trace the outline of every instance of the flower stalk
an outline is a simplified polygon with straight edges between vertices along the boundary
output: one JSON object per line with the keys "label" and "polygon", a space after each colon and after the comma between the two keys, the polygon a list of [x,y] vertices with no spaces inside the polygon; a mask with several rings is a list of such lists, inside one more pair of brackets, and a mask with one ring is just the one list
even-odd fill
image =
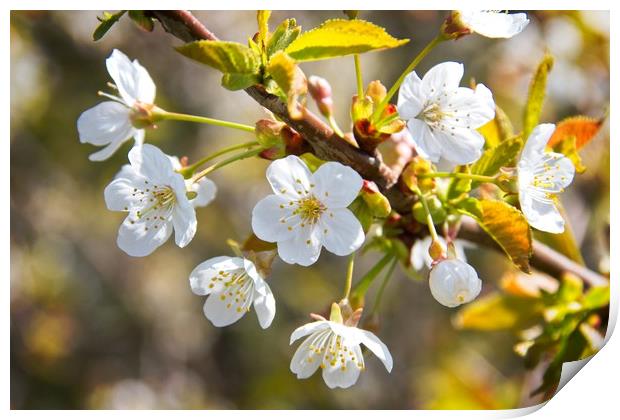
{"label": "flower stalk", "polygon": [[256,148],[251,150],[235,155],[222,161],[216,163],[210,166],[198,173],[192,177],[192,181],[195,182],[212,172],[227,165],[240,160],[255,156],[262,152],[265,148]]}
{"label": "flower stalk", "polygon": [[208,155],[194,163],[177,171],[185,177],[185,178],[189,178],[194,172],[197,168],[210,161],[220,156],[228,153],[234,151],[242,149],[249,149],[260,144],[256,141],[248,142],[230,146],[222,149],[212,154]]}
{"label": "flower stalk", "polygon": [[159,110],[157,113],[157,118],[164,120],[169,120],[182,121],[206,124],[230,128],[253,133],[256,130],[253,126],[222,120],[207,117],[185,114],[170,112],[163,110]]}
{"label": "flower stalk", "polygon": [[488,176],[472,174],[456,172],[430,172],[426,173],[417,175],[418,178],[447,178],[468,179],[473,181],[477,181],[485,183],[490,183],[497,184],[497,177],[493,176]]}

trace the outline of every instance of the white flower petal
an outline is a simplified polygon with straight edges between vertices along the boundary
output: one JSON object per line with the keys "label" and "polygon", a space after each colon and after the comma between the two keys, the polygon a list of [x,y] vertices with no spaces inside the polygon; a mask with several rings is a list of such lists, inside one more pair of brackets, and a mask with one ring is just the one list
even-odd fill
{"label": "white flower petal", "polygon": [[253,304],[259,321],[260,326],[264,329],[268,328],[271,324],[275,316],[276,310],[275,299],[268,284],[264,281],[262,279],[257,287],[265,290],[264,294],[260,294],[255,291]]}
{"label": "white flower petal", "polygon": [[393,360],[388,348],[376,335],[369,331],[358,329],[358,330],[361,335],[361,343],[363,344],[382,361],[388,372],[391,372],[393,365]]}
{"label": "white flower petal", "polygon": [[[176,204],[172,214],[172,221],[175,232],[175,241],[178,246],[182,248],[186,246],[193,238],[197,229],[197,222],[195,210],[191,204],[182,205]],[[176,200],[179,200],[178,195]],[[186,202],[187,198],[184,197]]]}
{"label": "white flower petal", "polygon": [[217,187],[215,183],[211,180],[207,178],[202,178],[197,182],[192,184],[191,190],[197,193],[197,195],[194,199],[190,200],[191,204],[195,207],[203,207],[208,205],[215,199],[217,191]]}
{"label": "white flower petal", "polygon": [[128,211],[134,208],[135,196],[134,189],[139,186],[141,187],[144,182],[144,177],[136,173],[130,165],[124,165],[113,181],[104,189],[104,196],[107,208],[113,211]]}
{"label": "white flower petal", "polygon": [[363,180],[359,174],[349,167],[336,162],[327,162],[319,167],[316,172],[312,175],[312,181],[315,186],[313,191],[318,199],[329,208],[345,208],[356,198],[363,184]]}
{"label": "white flower petal", "polygon": [[[190,284],[193,293],[200,295],[207,295],[216,292],[220,292],[223,286],[221,282],[214,282],[213,279],[219,275],[220,271],[229,271],[238,269],[243,267],[243,263],[241,258],[236,258],[225,256],[217,256],[209,259],[196,266],[189,276]],[[209,287],[211,283],[214,287]]]}
{"label": "white flower petal", "polygon": [[323,230],[322,241],[323,246],[329,251],[339,256],[349,255],[356,250],[363,244],[365,236],[361,225],[359,221],[350,210],[344,208],[340,209],[328,209],[321,217],[319,224]]}
{"label": "white flower petal", "polygon": [[417,117],[423,108],[422,98],[425,96],[422,92],[422,81],[414,70],[406,76],[399,90],[398,102],[397,103],[398,112],[401,118],[407,120]]}
{"label": "white flower petal", "polygon": [[[269,195],[257,203],[252,212],[252,229],[256,236],[264,241],[273,242],[283,241],[291,239],[294,235],[294,231],[287,229],[291,226],[291,229],[299,223],[299,217],[292,215],[292,210],[290,207],[290,201],[288,198],[276,195]],[[280,222],[284,219],[285,223]]]}
{"label": "white flower petal", "polygon": [[126,55],[120,51],[115,49],[111,55],[106,61],[106,65],[109,73],[116,85],[123,101],[129,106],[133,106],[136,100],[147,103],[153,103],[155,95],[155,86],[147,71],[136,61],[132,63]]}
{"label": "white flower petal", "polygon": [[530,226],[539,230],[555,234],[564,232],[564,220],[552,200],[541,200],[529,194],[525,191],[521,190],[519,193],[519,198],[521,209],[527,220]]}
{"label": "white flower petal", "polygon": [[426,95],[439,96],[440,92],[444,91],[447,89],[457,89],[464,74],[464,68],[461,63],[451,62],[444,62],[436,65],[429,70],[422,79],[422,90]]}
{"label": "white flower petal", "polygon": [[203,309],[206,318],[210,320],[215,327],[222,327],[230,325],[234,323],[244,316],[247,312],[247,309],[234,302],[234,298],[226,295],[224,291],[220,293],[212,293],[206,300]]}
{"label": "white flower petal", "polygon": [[407,127],[411,135],[412,141],[414,142],[417,153],[423,158],[435,162],[439,161],[441,157],[441,150],[440,143],[436,140],[434,135],[430,130],[429,126],[423,121],[414,118],[409,120],[407,124]]}
{"label": "white flower petal", "polygon": [[167,156],[158,148],[149,144],[145,144],[141,146],[136,146],[130,150],[128,157],[133,168],[140,174],[146,177],[151,183],[158,184],[167,184],[174,175],[180,175],[175,173],[172,164]]}
{"label": "white flower petal", "polygon": [[330,333],[326,331],[310,335],[309,337],[305,339],[296,351],[290,363],[290,370],[295,373],[298,379],[305,379],[311,376],[317,370],[321,363],[325,349],[322,353],[317,354],[313,348],[310,348],[311,345],[321,344]]}
{"label": "white flower petal", "polygon": [[546,146],[553,133],[555,130],[555,125],[547,123],[537,125],[531,132],[525,145],[521,156],[521,160],[532,161],[536,161],[544,154]]}
{"label": "white flower petal", "polygon": [[163,221],[159,224],[157,229],[150,223],[145,220],[137,219],[132,216],[128,216],[124,221],[121,226],[118,233],[117,244],[119,248],[131,256],[138,257],[147,256],[168,240],[172,233],[172,224],[167,221]]}
{"label": "white flower petal", "polygon": [[105,101],[83,112],[77,120],[77,125],[80,141],[82,143],[89,143],[98,146],[102,146],[111,143],[120,143],[132,137],[134,133],[134,129],[129,118],[129,109],[121,103],[110,101]]}
{"label": "white flower petal", "polygon": [[323,370],[322,376],[326,384],[330,389],[338,388],[349,388],[357,382],[361,371],[356,362],[350,359],[346,359],[344,369],[342,365],[339,363],[335,365],[327,364]]}
{"label": "white flower petal", "polygon": [[290,155],[285,158],[273,161],[269,166],[266,173],[267,178],[275,194],[284,196],[295,199],[309,191],[311,182],[311,173],[304,162],[298,156]]}
{"label": "white flower petal", "polygon": [[446,133],[439,131],[435,131],[435,138],[441,143],[442,157],[453,163],[461,165],[468,164],[474,162],[480,158],[484,144],[484,137],[477,131],[464,128],[456,128],[450,133]]}
{"label": "white flower petal", "polygon": [[311,334],[318,331],[324,330],[330,328],[330,324],[329,321],[313,321],[315,322],[308,323],[300,327],[293,331],[291,335],[289,345],[291,344],[300,338]]}
{"label": "white flower petal", "polygon": [[445,106],[445,112],[451,114],[451,117],[445,119],[445,125],[449,127],[453,126],[458,127],[467,128],[471,130],[478,128],[492,120],[495,115],[495,105],[493,99],[492,94],[488,88],[482,84],[478,84],[475,91],[465,87],[460,87],[447,99],[448,103]]}
{"label": "white flower petal", "polygon": [[320,255],[322,244],[320,229],[309,224],[304,227],[297,227],[293,229],[293,235],[290,239],[278,241],[277,246],[279,257],[288,264],[298,264],[304,266],[309,266],[315,263],[318,259]]}
{"label": "white flower petal", "polygon": [[462,15],[462,20],[470,27],[472,31],[489,38],[510,38],[519,33],[526,27],[529,22],[525,13],[507,14],[509,13],[486,11],[460,11]]}

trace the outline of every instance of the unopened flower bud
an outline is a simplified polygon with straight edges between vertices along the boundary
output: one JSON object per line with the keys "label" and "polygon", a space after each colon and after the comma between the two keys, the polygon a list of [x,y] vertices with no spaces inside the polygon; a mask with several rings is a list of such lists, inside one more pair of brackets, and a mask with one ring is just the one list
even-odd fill
{"label": "unopened flower bud", "polygon": [[361,191],[361,195],[364,201],[372,212],[375,217],[386,218],[391,212],[391,206],[389,201],[379,190],[376,184],[371,181],[364,180],[363,186]]}
{"label": "unopened flower bud", "polygon": [[433,262],[438,261],[445,258],[445,254],[446,252],[443,245],[440,241],[434,240],[433,239],[428,249],[428,252],[433,261]]}
{"label": "unopened flower bud", "polygon": [[478,277],[476,270],[468,264],[458,259],[445,259],[436,264],[431,270],[429,277],[429,284],[432,296],[442,305],[452,308],[471,301],[477,297],[481,290],[481,281]]}
{"label": "unopened flower bud", "polygon": [[286,124],[274,120],[266,119],[260,119],[255,124],[255,133],[258,143],[263,147],[270,148],[283,145],[284,143],[282,136],[282,131]]}
{"label": "unopened flower bud", "polygon": [[435,186],[435,182],[433,178],[418,178],[419,175],[430,173],[432,169],[431,163],[419,156],[415,156],[402,173],[401,177],[407,186],[412,190],[419,187],[421,191],[426,192],[431,191]]}
{"label": "unopened flower bud", "polygon": [[387,93],[387,90],[383,84],[379,80],[375,80],[370,82],[366,90],[366,96],[370,97],[375,105],[378,105],[385,97]]}
{"label": "unopened flower bud", "polygon": [[332,90],[330,84],[326,79],[313,75],[308,78],[308,90],[310,94],[315,101],[322,115],[329,117],[333,112],[333,107]]}

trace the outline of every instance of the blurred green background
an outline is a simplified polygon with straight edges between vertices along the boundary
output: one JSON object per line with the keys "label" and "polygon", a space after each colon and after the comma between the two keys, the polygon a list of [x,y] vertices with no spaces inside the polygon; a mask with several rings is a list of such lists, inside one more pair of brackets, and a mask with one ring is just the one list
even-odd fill
{"label": "blurred green background", "polygon": [[[367,370],[354,388],[329,391],[318,374],[300,382],[288,369],[295,348],[288,345],[291,330],[308,321],[307,313],[323,311],[341,293],[346,260],[324,252],[318,264],[306,269],[277,262],[269,281],[277,301],[277,317],[269,330],[262,331],[253,312],[229,328],[215,329],[202,314],[203,297],[192,295],[187,278],[192,268],[209,257],[231,254],[225,239],[243,240],[249,232],[252,206],[269,191],[263,172],[269,162],[256,159],[219,170],[211,176],[220,189],[216,201],[198,212],[198,234],[186,249],[178,249],[171,241],[144,259],[129,258],[115,246],[116,234],[123,215],[106,211],[102,191],[125,161],[130,141],[109,161],[93,164],[87,158],[96,148],[79,144],[75,121],[81,112],[102,100],[96,94],[109,80],[103,60],[117,47],[147,67],[157,86],[157,104],[167,110],[208,116],[251,124],[265,114],[245,93],[224,91],[219,85],[220,73],[179,56],[171,47],[180,44],[157,25],[154,33],[145,33],[124,18],[99,42],[92,42],[97,12],[11,12],[11,405],[13,409],[142,408],[350,408],[355,409],[514,408],[539,402],[527,396],[539,383],[541,370],[526,371],[520,358],[511,351],[515,340],[510,334],[457,331],[450,322],[453,312],[433,301],[425,282],[414,282],[398,271],[384,295],[378,335],[391,349],[396,365],[390,375],[374,357],[367,357]],[[440,61],[451,60],[465,63],[465,80],[474,77],[491,88],[497,102],[518,125],[529,79],[546,48],[557,58],[550,79],[543,121],[554,122],[573,114],[602,117],[609,103],[609,14],[605,12],[569,12],[530,12],[531,23],[523,33],[510,40],[490,40],[475,35],[439,46],[418,68],[420,74]],[[582,151],[587,170],[562,197],[588,265],[607,272],[609,261],[609,132],[606,124],[599,138]],[[362,12],[360,17],[386,27],[392,35],[413,40],[399,49],[362,56],[365,82],[379,78],[388,86],[417,52],[435,35],[446,11]],[[171,154],[194,160],[222,146],[251,140],[250,135],[215,127],[164,121],[157,130],[148,131],[146,139]],[[355,78],[352,58],[303,64],[304,73],[325,76],[333,86],[338,121],[345,127]],[[243,42],[256,31],[254,11],[195,13],[219,38]],[[475,250],[468,255],[484,282],[483,294],[495,289],[503,272],[510,269],[505,258],[491,251]],[[271,19],[272,27],[285,17],[295,17],[306,30],[341,12],[275,12]],[[368,253],[355,267],[360,277],[379,257]]]}

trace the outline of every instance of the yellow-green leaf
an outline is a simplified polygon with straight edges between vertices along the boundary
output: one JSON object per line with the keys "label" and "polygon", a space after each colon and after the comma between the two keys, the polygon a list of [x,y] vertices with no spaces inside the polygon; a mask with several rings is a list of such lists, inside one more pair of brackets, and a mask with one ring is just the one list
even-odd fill
{"label": "yellow-green leaf", "polygon": [[281,22],[270,37],[266,48],[268,57],[270,57],[277,52],[285,49],[301,34],[301,27],[296,25],[296,20],[292,18]]}
{"label": "yellow-green leaf", "polygon": [[501,142],[514,136],[514,130],[511,121],[505,113],[500,107],[496,106],[494,119],[476,130],[481,133],[485,139],[486,148],[495,147]]}
{"label": "yellow-green leaf", "polygon": [[325,22],[318,27],[302,34],[286,48],[286,52],[297,61],[308,61],[319,60],[371,51],[398,47],[408,42],[408,39],[399,40],[388,34],[385,29],[364,20],[357,20],[333,19]]}
{"label": "yellow-green leaf", "polygon": [[540,302],[534,299],[517,297],[500,294],[496,292],[492,292],[463,307],[453,318],[453,324],[460,329],[469,329],[485,331],[490,331],[525,328],[533,323],[540,314],[541,308]]}
{"label": "yellow-green leaf", "polygon": [[233,73],[226,73],[222,76],[221,85],[227,89],[233,91],[238,90],[245,89],[249,87],[260,83],[260,76],[257,74],[245,73],[247,74]]}
{"label": "yellow-green leaf", "polygon": [[539,241],[547,245],[576,262],[580,264],[584,264],[584,260],[568,219],[565,211],[561,202],[555,204],[565,222],[564,232],[557,234],[550,233],[536,230],[534,233],[535,238]]}
{"label": "yellow-green leaf", "polygon": [[298,97],[307,93],[307,82],[305,76],[293,59],[284,52],[280,51],[273,55],[270,60],[266,69],[269,74],[287,96],[288,111],[292,118],[297,118],[301,117],[300,112],[297,106],[297,101]]}
{"label": "yellow-green leaf", "polygon": [[154,28],[154,21],[152,17],[145,15],[145,11],[139,10],[128,10],[128,15],[131,19],[134,22],[141,28],[148,32],[152,32]]}
{"label": "yellow-green leaf", "polygon": [[112,14],[108,12],[104,12],[102,17],[97,17],[100,23],[95,30],[93,34],[93,40],[97,41],[103,37],[109,30],[126,12],[124,9],[119,12]]}
{"label": "yellow-green leaf", "polygon": [[259,28],[257,43],[262,47],[265,45],[269,35],[268,21],[272,11],[266,10],[259,10],[257,12],[257,16],[258,30]]}
{"label": "yellow-green leaf", "polygon": [[210,66],[224,73],[253,74],[259,74],[259,68],[260,58],[251,48],[236,42],[203,40],[192,42],[176,48],[177,51],[189,58]]}
{"label": "yellow-green leaf", "polygon": [[558,123],[554,132],[547,145],[552,148],[563,141],[568,137],[575,137],[575,146],[576,150],[579,150],[591,141],[597,134],[602,126],[603,120],[584,116],[573,116],[565,119]]}
{"label": "yellow-green leaf", "polygon": [[[477,211],[481,210],[481,215],[473,213],[470,209],[462,207],[457,208],[461,213],[466,214],[475,219],[483,230],[487,232],[503,250],[514,264],[522,271],[528,273],[530,272],[529,262],[532,251],[532,242],[531,231],[526,219],[520,211],[506,203],[499,200],[478,200],[480,208],[476,206]],[[470,206],[474,205],[473,199],[469,199],[468,202]]]}
{"label": "yellow-green leaf", "polygon": [[530,83],[527,102],[525,108],[523,120],[523,137],[527,139],[532,130],[539,122],[546,93],[547,77],[553,66],[554,58],[547,52],[539,64],[535,73]]}
{"label": "yellow-green leaf", "polygon": [[[498,173],[501,167],[510,165],[515,159],[522,147],[522,141],[520,137],[516,136],[501,142],[496,146],[485,151],[479,159],[471,166],[471,173],[481,175],[492,176]],[[472,188],[475,188],[480,182],[472,182]]]}

